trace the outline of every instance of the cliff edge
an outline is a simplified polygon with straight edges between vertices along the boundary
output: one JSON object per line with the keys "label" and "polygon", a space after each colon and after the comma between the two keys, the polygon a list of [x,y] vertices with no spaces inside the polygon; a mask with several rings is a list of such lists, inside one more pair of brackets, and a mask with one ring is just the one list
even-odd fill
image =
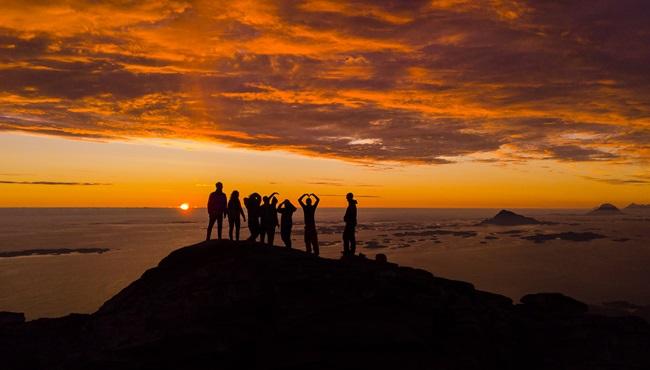
{"label": "cliff edge", "polygon": [[358,257],[336,260],[317,258],[300,251],[245,242],[211,241],[176,250],[107,302],[94,314],[22,322],[15,320],[0,321],[0,356],[4,369],[358,369],[627,369],[650,369],[650,326],[637,317],[607,317],[590,314],[585,304],[560,294],[531,294],[515,304],[507,297],[477,290],[469,283],[438,278],[425,271],[396,265],[381,259],[376,261]]}

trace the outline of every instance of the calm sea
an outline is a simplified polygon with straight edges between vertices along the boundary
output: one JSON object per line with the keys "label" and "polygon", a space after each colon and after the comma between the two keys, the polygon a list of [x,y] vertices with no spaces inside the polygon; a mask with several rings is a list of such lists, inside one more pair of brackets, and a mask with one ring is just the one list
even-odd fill
{"label": "calm sea", "polygon": [[[520,209],[515,212],[558,224],[520,227],[477,226],[478,221],[496,214],[496,209],[360,209],[358,238],[362,243],[357,250],[373,258],[376,253],[385,253],[392,262],[426,269],[436,275],[473,282],[477,288],[504,294],[516,300],[528,292],[559,291],[590,303],[620,300],[647,305],[650,300],[650,217],[646,215],[629,215],[603,218],[584,216],[585,210],[566,210]],[[157,263],[174,249],[199,242],[205,238],[206,210],[85,208],[21,209],[1,208],[0,213],[0,252],[40,249],[83,248],[109,248],[106,253],[29,256],[0,258],[0,311],[24,311],[29,319],[59,316],[74,312],[93,312],[105,301]],[[317,211],[322,257],[339,258],[341,249],[340,236],[344,209],[322,208]],[[530,235],[558,233],[567,231],[599,233],[605,238],[582,242],[554,240],[539,244],[523,238]],[[294,247],[302,248],[301,213],[294,214]],[[246,237],[249,231],[244,227],[242,237]],[[281,242],[278,234],[276,244]]]}

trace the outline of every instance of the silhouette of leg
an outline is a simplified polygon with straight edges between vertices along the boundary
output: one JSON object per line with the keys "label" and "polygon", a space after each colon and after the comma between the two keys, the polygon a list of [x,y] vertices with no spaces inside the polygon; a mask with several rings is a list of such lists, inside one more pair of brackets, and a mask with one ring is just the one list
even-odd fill
{"label": "silhouette of leg", "polygon": [[319,256],[319,245],[318,241],[317,234],[316,230],[313,231],[312,239],[312,243],[315,256]]}
{"label": "silhouette of leg", "polygon": [[305,229],[304,239],[305,243],[306,251],[308,254],[311,254],[312,252],[310,235],[310,231],[307,229]]}
{"label": "silhouette of leg", "polygon": [[260,229],[260,241],[263,245],[264,244],[267,233],[264,227],[262,226]]}
{"label": "silhouette of leg", "polygon": [[275,233],[275,227],[271,227],[273,228],[269,228],[268,233],[268,238],[267,236],[268,241],[268,245],[273,246],[274,239]]}
{"label": "silhouette of leg", "polygon": [[222,238],[223,219],[223,215],[218,215],[217,218],[218,240],[221,240]]}
{"label": "silhouette of leg", "polygon": [[353,229],[351,234],[350,237],[350,251],[351,255],[355,255],[356,251],[356,241],[355,230]]}
{"label": "silhouette of leg", "polygon": [[254,240],[257,236],[255,233],[255,227],[254,222],[252,218],[251,219],[249,214],[248,228],[250,234],[248,239],[246,239],[250,241]]}
{"label": "silhouette of leg", "polygon": [[234,224],[234,220],[229,217],[228,219],[228,223],[229,231],[228,229],[229,240],[233,240],[233,229],[235,225]]}
{"label": "silhouette of leg", "polygon": [[281,228],[281,236],[282,240],[287,248],[292,248],[291,241],[291,229],[285,226],[284,226],[282,227]]}
{"label": "silhouette of leg", "polygon": [[343,233],[344,255],[354,255],[355,253],[356,242],[355,239],[355,232],[354,227],[351,227],[347,225],[346,226]]}
{"label": "silhouette of leg", "polygon": [[207,232],[206,241],[209,241],[211,238],[211,234],[213,226],[216,220],[216,216],[211,214],[209,216],[209,221],[207,229]]}
{"label": "silhouette of leg", "polygon": [[239,217],[233,221],[236,221],[234,222],[236,233],[236,240],[239,241],[240,237],[240,226],[241,226],[240,222]]}

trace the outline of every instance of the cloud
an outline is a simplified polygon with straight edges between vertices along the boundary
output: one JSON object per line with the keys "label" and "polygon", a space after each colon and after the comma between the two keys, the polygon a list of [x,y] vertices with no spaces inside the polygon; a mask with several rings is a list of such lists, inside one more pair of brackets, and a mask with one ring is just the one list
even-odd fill
{"label": "cloud", "polygon": [[113,184],[107,183],[80,182],[71,182],[49,181],[16,181],[0,180],[0,184],[19,185],[36,185],[59,186],[109,186]]}
{"label": "cloud", "polygon": [[[359,195],[355,194],[354,197],[357,198],[380,198],[380,196],[376,195],[365,195],[363,194]],[[346,194],[322,194],[321,197],[346,197]]]}
{"label": "cloud", "polygon": [[91,140],[125,140],[143,137],[195,139],[260,150],[282,150],[341,159],[358,163],[397,162],[444,164],[467,158],[503,162],[537,160],[650,163],[650,88],[649,9],[642,0],[571,2],[438,0],[434,1],[220,1],[146,0],[137,2],[73,0],[65,3],[11,0],[0,3],[0,129]]}
{"label": "cloud", "polygon": [[600,177],[584,176],[582,177],[585,179],[594,181],[601,182],[613,185],[645,185],[650,184],[650,176],[646,175],[635,175],[637,176],[632,176],[625,178]]}

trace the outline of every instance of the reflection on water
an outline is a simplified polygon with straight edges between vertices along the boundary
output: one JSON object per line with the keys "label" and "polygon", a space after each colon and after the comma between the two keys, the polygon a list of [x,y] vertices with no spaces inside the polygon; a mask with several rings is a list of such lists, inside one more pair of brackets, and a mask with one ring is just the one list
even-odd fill
{"label": "reflection on water", "polygon": [[[367,209],[359,208],[358,251],[372,257],[377,253],[385,253],[392,262],[426,269],[437,275],[474,282],[477,288],[501,293],[517,299],[526,293],[540,291],[559,291],[591,303],[616,300],[623,300],[650,305],[650,290],[646,282],[650,280],[650,231],[648,215],[628,215],[609,218],[584,216],[584,210],[515,210],[520,213],[557,224],[510,227],[477,226],[478,221],[496,214],[496,209]],[[202,240],[207,216],[204,208],[185,211],[174,209],[0,209],[0,253],[32,249],[111,249],[103,254],[70,254],[0,258],[0,310],[23,311],[30,318],[58,316],[73,312],[93,312],[108,298],[137,278],[173,250]],[[322,257],[333,258],[340,256],[343,209],[323,209],[317,212]],[[606,237],[589,241],[577,241],[553,239],[536,244],[531,236],[561,234],[566,232],[595,233]],[[294,214],[294,246],[302,248],[301,213]]]}

